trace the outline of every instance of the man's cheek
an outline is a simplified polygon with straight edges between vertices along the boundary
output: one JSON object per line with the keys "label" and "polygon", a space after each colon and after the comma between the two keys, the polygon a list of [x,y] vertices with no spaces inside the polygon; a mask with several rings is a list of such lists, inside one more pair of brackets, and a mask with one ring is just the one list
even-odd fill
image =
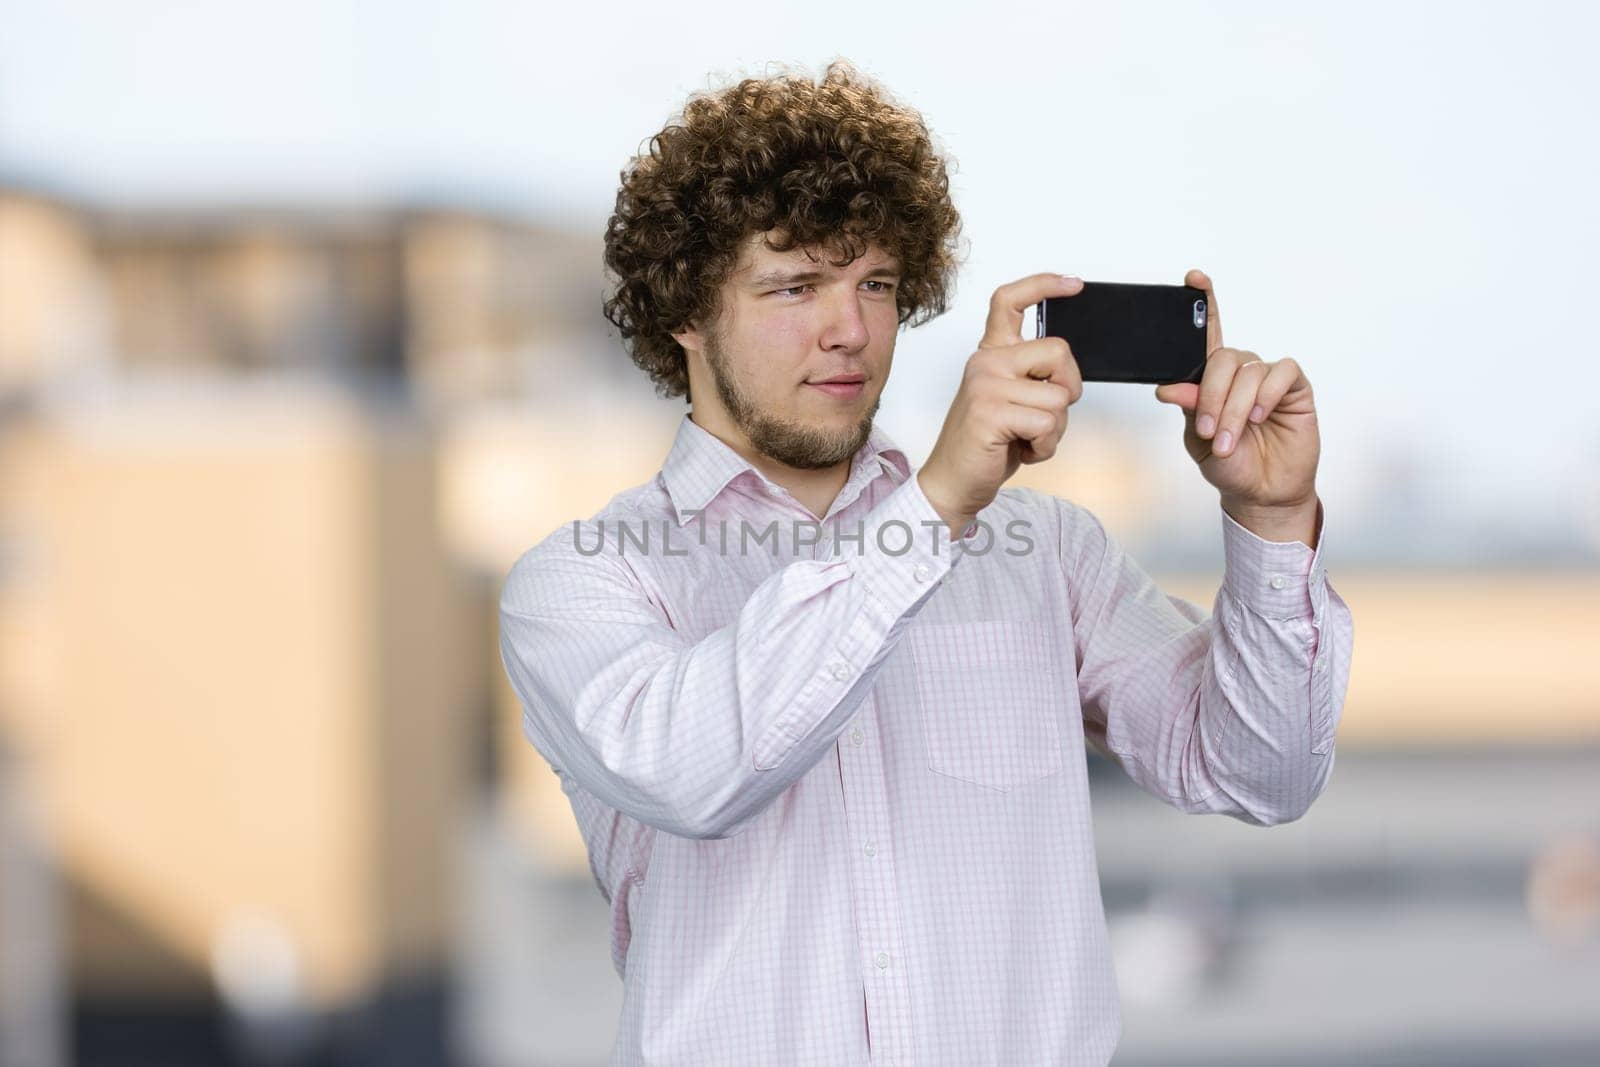
{"label": "man's cheek", "polygon": [[803,357],[809,350],[812,340],[820,331],[820,326],[813,323],[808,315],[796,314],[775,317],[767,322],[760,341],[761,345],[776,355],[783,353],[793,353]]}

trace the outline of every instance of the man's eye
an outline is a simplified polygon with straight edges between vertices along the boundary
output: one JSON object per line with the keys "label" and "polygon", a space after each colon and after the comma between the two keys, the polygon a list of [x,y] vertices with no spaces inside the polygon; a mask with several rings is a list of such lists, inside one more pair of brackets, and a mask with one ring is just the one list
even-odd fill
{"label": "man's eye", "polygon": [[[785,288],[772,291],[772,295],[802,295],[805,290],[812,288],[810,284]],[[862,284],[879,287],[870,291],[880,293],[887,293],[893,289],[893,283],[879,280],[869,280]]]}

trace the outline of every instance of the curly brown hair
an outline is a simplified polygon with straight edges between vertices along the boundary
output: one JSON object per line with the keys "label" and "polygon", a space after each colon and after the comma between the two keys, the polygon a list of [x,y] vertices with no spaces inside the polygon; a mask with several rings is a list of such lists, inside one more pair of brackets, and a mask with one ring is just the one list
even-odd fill
{"label": "curly brown hair", "polygon": [[695,94],[621,174],[622,181],[605,234],[605,264],[616,285],[603,303],[605,317],[618,328],[634,362],[650,374],[661,397],[688,396],[687,356],[670,334],[693,322],[708,323],[720,316],[720,288],[735,268],[740,247],[752,233],[769,233],[768,246],[777,251],[823,249],[835,266],[845,266],[875,244],[901,260],[902,276],[896,291],[899,324],[916,326],[943,313],[953,292],[961,221],[950,197],[946,165],[919,113],[896,102],[842,58],[829,63],[820,83],[788,72],[767,79],[746,78],[731,87]]}

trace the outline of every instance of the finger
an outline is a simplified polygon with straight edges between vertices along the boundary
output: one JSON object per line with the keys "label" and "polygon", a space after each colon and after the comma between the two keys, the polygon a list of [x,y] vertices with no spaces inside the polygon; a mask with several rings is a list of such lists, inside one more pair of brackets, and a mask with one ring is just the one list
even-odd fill
{"label": "finger", "polygon": [[1045,380],[1070,389],[1075,400],[1081,396],[1083,387],[1081,373],[1071,352],[1070,345],[1062,338],[1047,337],[1012,345],[1007,360],[1015,377]]}
{"label": "finger", "polygon": [[1050,273],[1038,273],[998,287],[993,294],[984,334],[978,347],[983,348],[1015,344],[1020,339],[1024,310],[1048,297],[1073,295],[1081,291],[1083,283],[1080,278]]}
{"label": "finger", "polygon": [[[1046,413],[1051,420],[1043,432],[1018,439],[1028,446],[1028,451],[1024,452],[1020,458],[1022,463],[1027,464],[1040,462],[1053,456],[1065,432],[1068,413],[1064,410],[1058,415]],[[1019,413],[1027,411],[1037,412],[1039,410],[1031,405],[1011,405],[1011,409]]]}
{"label": "finger", "polygon": [[1228,396],[1216,421],[1217,427],[1213,449],[1218,456],[1231,454],[1239,442],[1251,410],[1257,403],[1261,384],[1270,371],[1269,365],[1259,359],[1242,363],[1237,369],[1232,381]]}
{"label": "finger", "polygon": [[1191,382],[1175,382],[1156,386],[1155,397],[1162,402],[1174,404],[1188,411],[1192,411],[1199,397],[1199,385]]}
{"label": "finger", "polygon": [[1077,399],[1071,389],[1051,381],[1027,379],[1000,381],[995,388],[995,395],[1011,402],[1034,407],[1047,411],[1054,415],[1063,411]]}
{"label": "finger", "polygon": [[1083,371],[1078,370],[1078,363],[1072,355],[1072,346],[1061,338],[1041,338],[1036,341],[1026,341],[1018,346],[1019,354],[1012,366],[1022,376],[1048,381],[1071,390],[1074,403],[1083,395]]}
{"label": "finger", "polygon": [[[1249,421],[1257,423],[1264,422],[1281,404],[1285,396],[1303,380],[1301,368],[1293,359],[1282,359],[1269,364],[1269,371],[1258,391],[1255,410],[1249,415]],[[1256,409],[1261,413],[1257,417]]]}
{"label": "finger", "polygon": [[1062,434],[1054,434],[1024,442],[1020,441],[1013,443],[1018,449],[1018,459],[1021,464],[1028,465],[1040,463],[1052,458],[1057,454]]}
{"label": "finger", "polygon": [[1001,410],[1001,421],[1004,431],[1014,439],[1027,442],[1038,451],[1057,431],[1058,419],[1054,413],[1029,404],[1006,403]]}
{"label": "finger", "polygon": [[1196,431],[1204,440],[1214,437],[1224,403],[1230,391],[1235,374],[1242,363],[1260,359],[1253,353],[1224,347],[1216,350],[1208,356],[1205,370],[1199,388],[1199,395],[1196,407]]}
{"label": "finger", "polygon": [[1208,355],[1223,344],[1223,339],[1220,314],[1212,281],[1206,273],[1198,269],[1190,269],[1185,276],[1185,284],[1202,289],[1206,292],[1206,349]]}

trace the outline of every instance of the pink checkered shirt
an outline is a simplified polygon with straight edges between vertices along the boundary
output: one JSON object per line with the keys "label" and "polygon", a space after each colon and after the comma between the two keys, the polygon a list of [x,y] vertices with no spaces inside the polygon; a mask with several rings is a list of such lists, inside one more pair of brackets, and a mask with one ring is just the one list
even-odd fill
{"label": "pink checkered shirt", "polygon": [[523,709],[524,734],[558,774],[586,842],[593,876],[610,910],[612,959],[625,985],[612,1065],[1105,1065],[1121,1036],[1121,1017],[1092,835],[1085,740],[1116,761],[1138,785],[1174,808],[1272,826],[1301,816],[1328,781],[1351,660],[1353,619],[1321,567],[1323,547],[1263,541],[1222,513],[1225,572],[1212,612],[1161,591],[1084,507],[1027,488],[1006,488],[953,544],[900,449],[875,428],[823,522],[686,414],[659,476],[619,495],[591,519],[562,527],[515,562],[500,596],[500,654]]}

